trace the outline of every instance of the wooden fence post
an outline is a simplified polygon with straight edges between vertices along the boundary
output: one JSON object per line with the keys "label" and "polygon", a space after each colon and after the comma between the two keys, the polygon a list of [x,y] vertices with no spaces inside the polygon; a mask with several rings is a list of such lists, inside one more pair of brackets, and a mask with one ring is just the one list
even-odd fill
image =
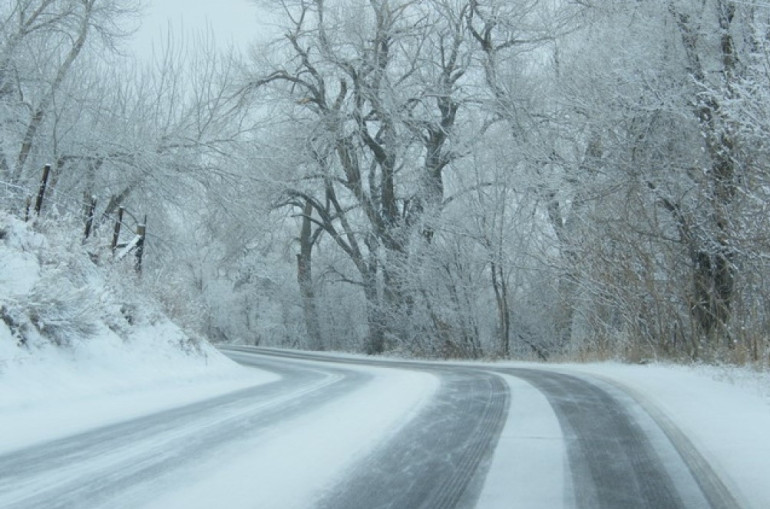
{"label": "wooden fence post", "polygon": [[146,215],[145,215],[142,223],[137,226],[137,232],[138,239],[136,247],[136,256],[135,269],[138,274],[141,274],[142,270],[142,262],[146,232]]}
{"label": "wooden fence post", "polygon": [[115,221],[113,236],[111,244],[111,250],[114,255],[118,242],[122,223],[123,219],[124,207],[118,207],[118,214],[116,222]]}
{"label": "wooden fence post", "polygon": [[51,168],[51,164],[46,164],[44,167],[36,201],[35,206],[35,211],[36,215],[39,215],[42,207],[43,202],[48,180]]}
{"label": "wooden fence post", "polygon": [[97,204],[96,196],[90,196],[90,203],[88,203],[86,210],[86,216],[84,236],[84,241],[88,239],[90,235],[92,229],[95,209]]}

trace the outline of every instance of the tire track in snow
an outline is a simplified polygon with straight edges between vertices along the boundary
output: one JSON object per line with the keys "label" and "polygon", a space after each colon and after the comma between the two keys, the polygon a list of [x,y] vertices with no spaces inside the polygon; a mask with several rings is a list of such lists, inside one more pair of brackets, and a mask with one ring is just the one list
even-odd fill
{"label": "tire track in snow", "polygon": [[702,480],[704,470],[694,469],[683,451],[672,423],[662,420],[660,415],[649,415],[650,407],[633,409],[652,419],[653,426],[659,426],[666,437],[652,444],[650,429],[644,429],[632,412],[628,401],[620,401],[607,390],[579,377],[548,371],[513,368],[503,371],[526,381],[542,391],[551,405],[559,420],[567,442],[567,452],[576,507],[582,508],[663,508],[672,509],[692,507],[695,499],[698,507],[726,508],[739,506],[724,504],[725,491],[710,490],[712,477]]}
{"label": "tire track in snow", "polygon": [[482,371],[454,368],[450,370],[438,369],[433,365],[429,370],[441,378],[441,386],[434,400],[408,424],[361,463],[357,464],[344,481],[329,490],[319,503],[318,508],[340,509],[379,508],[438,508],[473,507],[478,497],[483,479],[504,423],[509,401],[507,385],[496,375]]}
{"label": "tire track in snow", "polygon": [[244,436],[265,431],[279,422],[308,412],[361,387],[371,375],[341,368],[301,366],[248,356],[240,360],[283,375],[279,381],[241,390],[211,399],[22,449],[0,456],[0,507],[7,509],[27,509],[31,507],[72,508],[103,507],[122,492],[148,481],[152,481],[184,464],[190,464],[214,452],[225,443],[231,443]]}
{"label": "tire track in snow", "polygon": [[440,378],[442,384],[433,402],[397,433],[364,460],[353,467],[343,481],[329,489],[316,506],[320,509],[401,509],[466,508],[475,507],[507,416],[510,400],[509,387],[500,376],[488,370],[458,365],[413,361],[382,360],[369,358],[337,357],[322,354],[257,348],[246,349],[263,355],[304,360],[416,370],[432,373]]}
{"label": "tire track in snow", "polygon": [[712,509],[733,509],[747,505],[739,501],[688,437],[673,422],[666,414],[641,393],[614,380],[604,377],[596,377],[630,396],[654,421],[675,448],[693,476]]}
{"label": "tire track in snow", "polygon": [[[424,414],[434,416],[430,419],[418,418],[353,472],[346,483],[337,485],[319,504],[320,508],[397,507],[472,507],[478,497],[505,420],[510,397],[507,384],[485,393],[471,382],[472,378],[483,379],[494,372],[515,376],[541,391],[553,409],[565,436],[568,461],[570,493],[565,494],[565,503],[582,508],[660,508],[711,507],[715,509],[731,509],[740,505],[708,463],[681,431],[663,414],[638,394],[611,381],[602,387],[598,380],[591,382],[579,377],[547,370],[521,368],[471,367],[467,365],[351,358],[258,349],[260,354],[329,362],[432,371],[444,380],[442,395]],[[460,434],[445,422],[447,411],[485,416],[479,420],[495,432],[475,431],[485,437],[480,444],[467,441],[460,447],[469,447],[469,454],[463,457],[453,455],[452,437],[473,434],[467,424]],[[460,391],[474,399],[485,399],[479,395],[497,393],[498,401],[475,405],[456,397],[453,404],[447,394],[458,391],[458,379],[471,384]],[[484,458],[476,463],[474,448]],[[447,408],[438,412],[442,399]],[[437,472],[431,477],[425,473],[430,470]],[[499,404],[502,391],[505,403]]]}

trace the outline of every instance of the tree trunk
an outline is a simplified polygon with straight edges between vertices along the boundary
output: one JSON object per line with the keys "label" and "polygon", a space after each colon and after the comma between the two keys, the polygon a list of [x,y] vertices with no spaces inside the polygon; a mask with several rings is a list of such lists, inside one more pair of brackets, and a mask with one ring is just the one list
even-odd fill
{"label": "tree trunk", "polygon": [[[704,69],[697,49],[698,30],[688,16],[671,8],[679,28],[691,76],[700,89],[699,100],[693,104],[693,111],[700,125],[707,152],[711,160],[711,167],[707,174],[708,179],[713,225],[703,238],[686,229],[693,269],[693,283],[694,301],[692,313],[702,333],[707,337],[723,334],[729,343],[729,334],[725,327],[730,317],[730,308],[734,290],[734,250],[729,241],[731,234],[730,208],[736,192],[736,153],[731,126],[722,113],[722,103],[731,99],[736,74],[736,57],[731,31],[735,10],[733,2],[719,1],[717,13],[720,36],[721,70],[719,83],[715,87],[707,82],[708,74]],[[713,89],[722,90],[726,96],[722,97],[714,94]]]}
{"label": "tree trunk", "polygon": [[312,204],[308,201],[304,206],[300,236],[300,252],[297,256],[297,280],[299,286],[306,330],[308,337],[308,347],[313,350],[323,350],[324,348],[316,303],[315,290],[312,275],[312,250],[314,242],[311,225]]}
{"label": "tree trunk", "polygon": [[734,273],[731,259],[732,251],[725,249],[720,249],[715,252],[708,252],[704,250],[697,251],[693,257],[694,268],[693,279],[694,302],[692,312],[700,329],[706,337],[711,337],[715,334],[722,333],[729,339],[729,334],[724,330],[729,320],[734,284]]}
{"label": "tree trunk", "polygon": [[506,358],[510,356],[510,311],[508,305],[507,285],[506,285],[502,268],[496,263],[492,261],[491,265],[492,283],[497,305],[498,317],[498,327],[499,347],[500,355]]}
{"label": "tree trunk", "polygon": [[369,355],[381,354],[384,350],[385,344],[385,326],[382,311],[379,300],[376,283],[376,269],[370,265],[369,269],[363,274],[364,278],[364,291],[366,299],[368,330],[368,336],[365,341],[364,348],[365,353]]}

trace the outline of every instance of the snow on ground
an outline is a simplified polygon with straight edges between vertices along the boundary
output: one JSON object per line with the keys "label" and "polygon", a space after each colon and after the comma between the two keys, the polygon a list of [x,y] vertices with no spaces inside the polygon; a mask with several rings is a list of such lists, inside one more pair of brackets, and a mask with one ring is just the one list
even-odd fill
{"label": "snow on ground", "polygon": [[[6,360],[0,369],[0,454],[14,449],[178,406],[277,379],[273,374],[237,365],[210,346],[202,346],[202,353],[186,353],[165,340],[163,327],[147,327],[127,343],[108,336],[73,345],[67,349],[51,346],[43,346],[32,351],[17,350],[12,361]],[[0,323],[0,345],[7,340],[3,333],[7,329]]]}
{"label": "snow on ground", "polygon": [[124,285],[119,274],[109,281],[109,268],[95,266],[78,242],[59,239],[56,231],[43,235],[16,218],[0,211],[0,453],[98,426],[113,423],[275,379],[275,375],[238,366],[205,342],[192,340],[178,327],[169,321],[136,286]]}
{"label": "snow on ground", "polygon": [[[218,453],[216,457],[175,474],[176,481],[159,487],[158,497],[147,506],[127,497],[125,506],[153,508],[182,507],[189,509],[214,507],[276,509],[300,509],[312,506],[335,481],[344,478],[347,469],[355,466],[357,461],[386,441],[421,410],[438,388],[438,378],[428,373],[346,365],[345,370],[357,370],[374,376],[357,390],[315,410],[233,445],[229,450]],[[145,492],[140,498],[147,499]]]}
{"label": "snow on ground", "polygon": [[[726,483],[743,507],[761,509],[770,507],[770,485],[767,481],[770,461],[770,373],[735,366],[686,366],[662,364],[632,365],[618,363],[568,364],[557,365],[513,362],[485,363],[463,362],[462,365],[480,367],[518,367],[559,371],[580,376],[599,384],[608,379],[640,396],[663,412],[690,440]],[[512,499],[511,491],[518,491],[520,496],[514,497],[517,507],[560,507],[571,504],[569,499],[564,499],[561,487],[569,485],[570,479],[566,475],[566,450],[559,424],[545,397],[531,385],[515,377],[504,375],[511,390],[511,409],[481,495],[478,507],[485,509],[508,506]],[[309,352],[316,356],[339,357],[366,360],[364,355]],[[401,363],[406,359],[392,359]]]}
{"label": "snow on ground", "polygon": [[511,404],[508,418],[501,434],[477,507],[485,509],[508,509],[512,507],[519,509],[562,509],[568,502],[564,495],[568,487],[566,444],[558,419],[544,395],[529,383],[510,375],[502,375],[511,389]]}
{"label": "snow on ground", "polygon": [[[608,379],[628,388],[662,411],[690,440],[726,483],[743,507],[761,509],[770,507],[770,485],[767,481],[770,470],[770,372],[756,370],[749,367],[696,365],[685,366],[669,364],[631,365],[614,362],[582,364],[547,364],[512,362],[485,363],[461,362],[462,365],[480,367],[520,367],[561,371],[575,375],[587,375],[587,380]],[[517,507],[538,507],[548,500],[548,507],[561,507],[565,502],[553,483],[562,486],[571,481],[562,475],[566,453],[557,419],[544,396],[528,383],[511,376],[504,376],[511,389],[512,403],[510,413],[484,487],[478,508],[497,508],[511,499],[500,494],[510,492],[515,478],[518,486],[526,487],[523,499],[516,499]],[[362,355],[311,352],[316,356],[342,357],[366,360]],[[392,359],[402,363],[406,359]]]}
{"label": "snow on ground", "polygon": [[572,365],[562,368],[569,372],[584,373],[609,378],[637,392],[661,410],[680,428],[745,506],[759,509],[770,507],[770,484],[768,480],[770,469],[770,373],[759,373],[748,368],[726,367],[658,365],[636,366],[609,363],[605,364]]}

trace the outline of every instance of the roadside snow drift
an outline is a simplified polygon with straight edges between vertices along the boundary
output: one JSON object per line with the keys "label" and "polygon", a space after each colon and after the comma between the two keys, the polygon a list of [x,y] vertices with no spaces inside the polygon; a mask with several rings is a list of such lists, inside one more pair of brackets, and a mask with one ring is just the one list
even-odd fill
{"label": "roadside snow drift", "polygon": [[0,453],[100,425],[118,421],[274,379],[274,375],[238,366],[204,341],[191,338],[167,318],[130,278],[131,274],[95,265],[79,243],[54,230],[45,235],[34,231],[25,223],[0,211]]}

